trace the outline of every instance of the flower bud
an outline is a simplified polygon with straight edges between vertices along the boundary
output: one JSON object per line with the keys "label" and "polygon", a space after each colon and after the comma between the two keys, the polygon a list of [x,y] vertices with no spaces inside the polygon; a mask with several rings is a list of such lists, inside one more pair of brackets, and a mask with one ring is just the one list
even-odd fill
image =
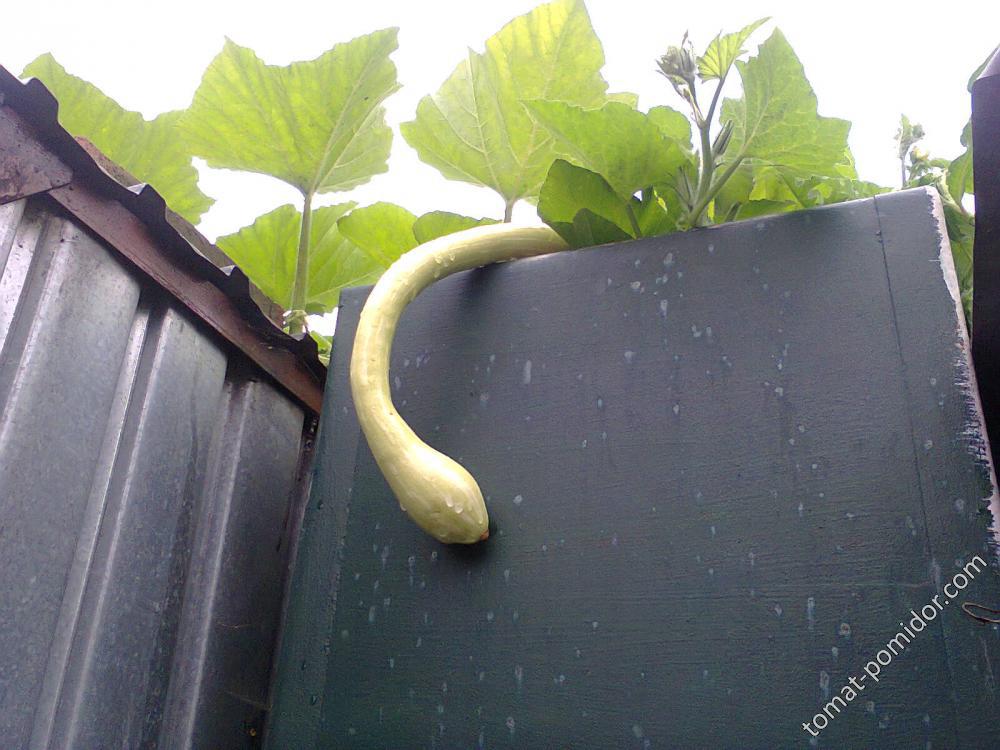
{"label": "flower bud", "polygon": [[669,46],[665,55],[658,60],[659,70],[679,92],[685,87],[689,92],[694,89],[697,72],[697,64],[691,43],[689,42],[685,33],[680,46]]}
{"label": "flower bud", "polygon": [[712,151],[715,157],[719,157],[724,154],[730,142],[733,130],[734,120],[728,120],[723,126],[721,130],[717,135],[712,146]]}

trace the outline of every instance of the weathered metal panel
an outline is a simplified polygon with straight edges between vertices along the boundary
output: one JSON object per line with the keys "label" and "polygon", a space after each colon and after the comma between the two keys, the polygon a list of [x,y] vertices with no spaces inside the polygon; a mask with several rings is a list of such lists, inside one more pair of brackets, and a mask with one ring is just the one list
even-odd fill
{"label": "weathered metal panel", "polygon": [[249,736],[260,737],[270,700],[269,688],[290,546],[298,527],[289,519],[288,478],[296,476],[300,465],[299,442],[293,438],[302,432],[302,412],[265,382],[228,382],[220,424],[211,452],[209,477],[203,497],[187,587],[185,612],[166,709],[162,748],[239,748]]}
{"label": "weathered metal panel", "polygon": [[0,365],[0,523],[3,527],[0,554],[0,735],[10,738],[14,747],[26,746],[51,643],[55,635],[67,572],[71,567],[121,363],[139,296],[139,286],[105,250],[65,221],[30,204],[25,212],[1,279],[4,334]]}
{"label": "weathered metal panel", "polygon": [[994,464],[1000,457],[1000,48],[972,86],[972,136],[975,203],[975,233],[973,263],[974,288],[972,348],[987,427],[992,439]]}
{"label": "weathered metal panel", "polygon": [[[0,205],[41,191],[59,203],[81,227],[86,227],[118,254],[134,264],[181,305],[241,352],[315,414],[319,408],[326,371],[317,358],[316,342],[310,337],[294,338],[282,333],[253,300],[261,296],[243,273],[229,262],[224,269],[215,264],[226,256],[166,206],[161,196],[149,185],[120,184],[111,174],[123,175],[121,168],[101,168],[108,161],[92,147],[85,148],[57,123],[57,101],[36,78],[24,84],[0,66],[0,201]],[[264,305],[274,313],[274,304]]]}
{"label": "weathered metal panel", "polygon": [[43,196],[0,206],[0,665],[0,745],[17,748],[168,747],[253,747],[258,743],[269,698],[270,673],[293,531],[300,506],[303,439],[308,420],[303,407],[174,300]]}
{"label": "weathered metal panel", "polygon": [[[995,569],[983,567],[957,599],[941,596],[942,588],[974,555],[997,565],[991,523],[997,511],[950,253],[934,194],[916,190],[820,209],[504,264],[443,279],[414,300],[401,319],[389,374],[397,407],[418,434],[468,467],[484,489],[494,528],[488,541],[472,547],[440,545],[401,514],[366,445],[349,402],[348,370],[353,332],[367,289],[344,293],[311,495],[303,525],[269,743],[272,748],[460,749],[475,748],[834,748],[997,747],[1000,708],[995,682],[1000,649],[998,631],[963,614],[962,601],[994,603],[1000,596]],[[819,737],[803,728],[895,635],[935,595],[948,604],[849,704],[840,705]]]}

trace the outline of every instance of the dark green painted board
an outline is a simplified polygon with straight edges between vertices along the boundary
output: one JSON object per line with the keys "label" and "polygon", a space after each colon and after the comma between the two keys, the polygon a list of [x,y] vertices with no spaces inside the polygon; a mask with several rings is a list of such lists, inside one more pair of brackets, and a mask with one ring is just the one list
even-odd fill
{"label": "dark green painted board", "polygon": [[[397,335],[391,376],[397,407],[421,436],[468,467],[483,486],[495,528],[486,545],[447,548],[426,537],[400,513],[359,434],[347,388],[348,353],[365,290],[344,295],[317,455],[317,467],[294,578],[269,741],[271,748],[896,748],[999,747],[1000,731],[995,675],[1000,673],[1000,634],[950,606],[814,739],[801,727],[894,636],[912,608],[920,608],[975,554],[993,561],[986,508],[992,493],[980,419],[970,383],[964,330],[946,280],[933,197],[922,190],[774,218],[496,266],[441,281],[410,305]],[[984,569],[964,593],[974,601],[1000,602],[996,573]]]}

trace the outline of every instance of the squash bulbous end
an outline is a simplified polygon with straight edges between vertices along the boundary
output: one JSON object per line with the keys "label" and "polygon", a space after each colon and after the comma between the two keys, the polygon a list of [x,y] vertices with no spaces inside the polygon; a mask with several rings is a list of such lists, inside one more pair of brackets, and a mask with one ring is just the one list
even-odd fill
{"label": "squash bulbous end", "polygon": [[489,537],[489,518],[480,488],[470,473],[454,460],[425,444],[410,447],[405,457],[399,457],[382,469],[402,508],[417,525],[440,541],[446,543],[474,544]]}

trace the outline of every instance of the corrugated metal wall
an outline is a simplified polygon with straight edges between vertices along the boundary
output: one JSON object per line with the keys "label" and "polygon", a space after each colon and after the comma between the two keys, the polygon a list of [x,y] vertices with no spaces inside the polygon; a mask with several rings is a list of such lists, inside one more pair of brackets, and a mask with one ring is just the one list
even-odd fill
{"label": "corrugated metal wall", "polygon": [[61,214],[49,198],[40,196],[0,207],[0,744],[5,748],[235,748],[257,745],[269,699],[269,685],[290,547],[303,489],[306,417],[302,409],[214,337],[159,289],[147,283],[113,252]]}

